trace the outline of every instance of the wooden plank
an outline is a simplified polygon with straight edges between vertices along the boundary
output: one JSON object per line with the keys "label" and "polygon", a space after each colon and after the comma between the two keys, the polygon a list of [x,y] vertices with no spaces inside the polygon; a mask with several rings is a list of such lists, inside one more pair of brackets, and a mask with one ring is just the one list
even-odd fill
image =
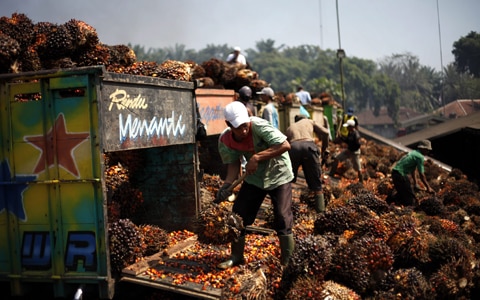
{"label": "wooden plank", "polygon": [[149,269],[156,266],[162,259],[162,257],[171,257],[177,253],[190,247],[197,241],[197,236],[193,236],[180,242],[167,249],[162,252],[159,252],[125,268],[122,271],[123,274],[136,276],[143,273]]}

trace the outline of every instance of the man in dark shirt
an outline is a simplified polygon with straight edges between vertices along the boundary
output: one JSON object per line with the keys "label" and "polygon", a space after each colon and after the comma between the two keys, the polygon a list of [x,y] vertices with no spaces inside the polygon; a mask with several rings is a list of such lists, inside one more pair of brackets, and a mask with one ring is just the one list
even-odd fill
{"label": "man in dark shirt", "polygon": [[349,132],[348,135],[344,141],[347,144],[347,148],[345,149],[339,154],[333,158],[332,166],[329,174],[332,178],[335,175],[339,162],[348,159],[352,162],[353,168],[357,171],[359,182],[362,183],[363,179],[361,172],[360,153],[361,155],[360,145],[361,147],[361,138],[360,134],[356,128],[356,124],[354,120],[349,120],[342,126],[347,128]]}

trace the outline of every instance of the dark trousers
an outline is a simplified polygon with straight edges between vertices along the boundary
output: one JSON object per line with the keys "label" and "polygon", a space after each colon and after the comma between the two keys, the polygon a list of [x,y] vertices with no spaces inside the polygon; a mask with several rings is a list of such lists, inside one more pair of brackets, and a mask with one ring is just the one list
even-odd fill
{"label": "dark trousers", "polygon": [[409,176],[404,176],[394,169],[392,172],[392,181],[395,188],[397,192],[396,196],[394,197],[394,201],[399,204],[408,205],[415,205],[416,197],[411,184]]}
{"label": "dark trousers", "polygon": [[267,194],[270,196],[273,207],[274,215],[274,228],[278,235],[286,235],[292,233],[293,221],[293,214],[291,209],[292,203],[292,186],[290,182],[282,185],[272,190],[265,190],[244,182],[235,200],[232,211],[242,217],[243,221],[245,227],[253,224],[261,205]]}
{"label": "dark trousers", "polygon": [[322,191],[321,172],[321,154],[319,149],[317,145],[312,141],[295,141],[291,143],[291,148],[289,152],[290,158],[292,163],[292,167],[294,175],[294,179],[293,182],[295,182],[297,177],[299,167],[302,166],[305,178],[309,189],[313,191]]}

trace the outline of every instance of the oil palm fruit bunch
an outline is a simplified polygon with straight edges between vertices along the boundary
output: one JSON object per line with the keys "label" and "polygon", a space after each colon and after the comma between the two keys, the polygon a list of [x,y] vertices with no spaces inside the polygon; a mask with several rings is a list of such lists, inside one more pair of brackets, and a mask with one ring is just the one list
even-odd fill
{"label": "oil palm fruit bunch", "polygon": [[144,224],[137,227],[142,234],[143,239],[142,244],[143,252],[143,256],[149,256],[154,254],[160,252],[168,246],[169,241],[169,237],[168,232],[164,229],[158,226],[149,224]]}
{"label": "oil palm fruit bunch", "polygon": [[[412,268],[407,268],[393,269],[389,271],[385,281],[381,284],[380,291],[389,291],[393,295],[402,299],[436,299],[436,295],[435,291],[422,272],[414,267]],[[384,298],[375,298],[378,299],[386,299]]]}
{"label": "oil palm fruit bunch", "polygon": [[98,35],[95,28],[88,24],[83,21],[75,19],[71,19],[64,24],[71,36],[73,45],[76,50],[86,50],[91,49],[96,46],[99,42]]}
{"label": "oil palm fruit bunch", "polygon": [[140,62],[135,62],[129,66],[122,66],[118,64],[108,64],[107,70],[112,72],[128,74],[137,75],[156,77],[158,77],[160,73],[160,68],[159,64],[155,62],[143,61],[138,61]]}
{"label": "oil palm fruit bunch", "polygon": [[324,293],[322,285],[322,280],[317,279],[315,276],[302,276],[297,278],[293,284],[291,289],[287,293],[283,299],[288,300],[293,300],[314,299],[329,299],[324,297]]}
{"label": "oil palm fruit bunch", "polygon": [[326,281],[322,284],[322,293],[320,298],[317,299],[334,299],[355,300],[360,300],[361,298],[357,293],[347,287],[333,281],[330,280]]}
{"label": "oil palm fruit bunch", "polygon": [[108,224],[108,229],[109,243],[111,266],[113,272],[120,272],[125,267],[135,262],[137,258],[141,258],[143,256],[141,231],[139,231],[136,225],[128,219],[122,219]]}
{"label": "oil palm fruit bunch", "polygon": [[351,205],[363,205],[367,207],[371,210],[375,212],[376,214],[380,215],[389,211],[389,205],[383,200],[378,198],[374,193],[367,191],[368,192],[360,193],[349,200],[348,204]]}
{"label": "oil palm fruit bunch", "polygon": [[216,83],[214,84],[218,84],[222,82],[222,77],[225,70],[225,66],[224,62],[220,60],[215,58],[212,58],[203,62],[201,65],[205,71],[205,76],[210,78]]}
{"label": "oil palm fruit bunch", "polygon": [[75,52],[75,59],[79,67],[86,66],[90,66],[103,65],[107,66],[107,70],[108,70],[110,59],[110,49],[106,45],[102,44],[98,44],[90,48],[87,48],[83,50]]}
{"label": "oil palm fruit bunch", "polygon": [[119,44],[121,45],[104,45],[105,47],[109,49],[109,65],[119,65],[125,67],[131,66],[136,60],[136,56],[135,52],[131,48],[126,45],[125,45]]}
{"label": "oil palm fruit bunch", "polygon": [[214,204],[212,203],[202,210],[194,221],[194,231],[198,237],[198,241],[207,244],[220,245],[232,242],[236,240],[244,229],[242,217],[232,212],[229,203],[224,202],[219,204]]}
{"label": "oil palm fruit bunch", "polygon": [[73,52],[74,46],[73,40],[68,29],[65,25],[60,25],[49,22],[39,22],[35,24],[35,35],[36,39],[35,44],[37,50],[42,61],[45,60],[55,60],[69,56]]}
{"label": "oil palm fruit bunch", "polygon": [[12,64],[13,66],[20,53],[20,44],[16,40],[5,34],[0,31],[0,73],[6,73],[11,72]]}
{"label": "oil palm fruit bunch", "polygon": [[160,64],[159,77],[169,79],[187,81],[191,81],[191,68],[189,64],[180,61],[172,60],[167,60]]}
{"label": "oil palm fruit bunch", "polygon": [[0,31],[14,39],[18,42],[21,48],[21,51],[24,51],[34,40],[34,25],[33,21],[24,14],[18,13],[13,13],[11,17],[7,17],[5,16],[0,18]]}
{"label": "oil palm fruit bunch", "polygon": [[[298,279],[305,276],[315,276],[317,280],[323,281],[324,278],[329,271],[332,264],[333,248],[331,243],[325,238],[319,235],[310,235],[303,238],[297,239],[295,243],[295,248],[286,267],[282,275],[282,288],[285,290],[290,290],[289,285],[296,281]],[[293,286],[290,288],[298,289]]]}
{"label": "oil palm fruit bunch", "polygon": [[357,254],[365,252],[360,243],[355,243],[348,242],[344,243],[340,243],[334,250],[335,255],[332,256],[332,264],[327,279],[332,280],[338,283],[342,284],[351,288],[360,295],[364,295],[370,284],[371,273],[369,270],[369,264],[370,263]]}
{"label": "oil palm fruit bunch", "polygon": [[475,285],[472,265],[466,260],[460,260],[456,261],[452,261],[441,266],[430,278],[431,285],[438,295],[437,299],[473,299],[474,296],[471,292],[472,287]]}

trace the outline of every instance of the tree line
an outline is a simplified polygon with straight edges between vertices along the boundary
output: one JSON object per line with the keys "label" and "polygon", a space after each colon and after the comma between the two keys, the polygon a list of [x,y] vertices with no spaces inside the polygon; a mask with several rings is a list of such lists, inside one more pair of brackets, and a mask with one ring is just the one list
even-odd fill
{"label": "tree line", "polygon": [[[366,59],[348,56],[342,59],[345,105],[354,107],[358,111],[370,108],[377,116],[381,107],[387,107],[388,113],[396,122],[399,107],[408,107],[420,113],[429,113],[442,106],[459,99],[480,99],[480,34],[472,31],[464,37],[460,37],[452,46],[455,61],[440,71],[421,64],[418,57],[410,53],[393,54],[378,62]],[[305,45],[290,47],[283,45],[277,46],[273,39],[257,41],[255,49],[246,49],[244,52],[252,69],[258,73],[260,78],[270,83],[274,90],[288,93],[296,91],[296,86],[301,85],[314,96],[324,92],[331,94],[337,102],[342,103],[342,94],[339,61],[336,50],[324,49],[314,45]],[[198,51],[177,44],[173,47],[149,49],[139,45],[129,45],[135,52],[139,61],[153,61],[161,63],[167,60],[190,61],[200,64],[213,58],[224,60],[234,48],[228,45],[209,45]]]}

